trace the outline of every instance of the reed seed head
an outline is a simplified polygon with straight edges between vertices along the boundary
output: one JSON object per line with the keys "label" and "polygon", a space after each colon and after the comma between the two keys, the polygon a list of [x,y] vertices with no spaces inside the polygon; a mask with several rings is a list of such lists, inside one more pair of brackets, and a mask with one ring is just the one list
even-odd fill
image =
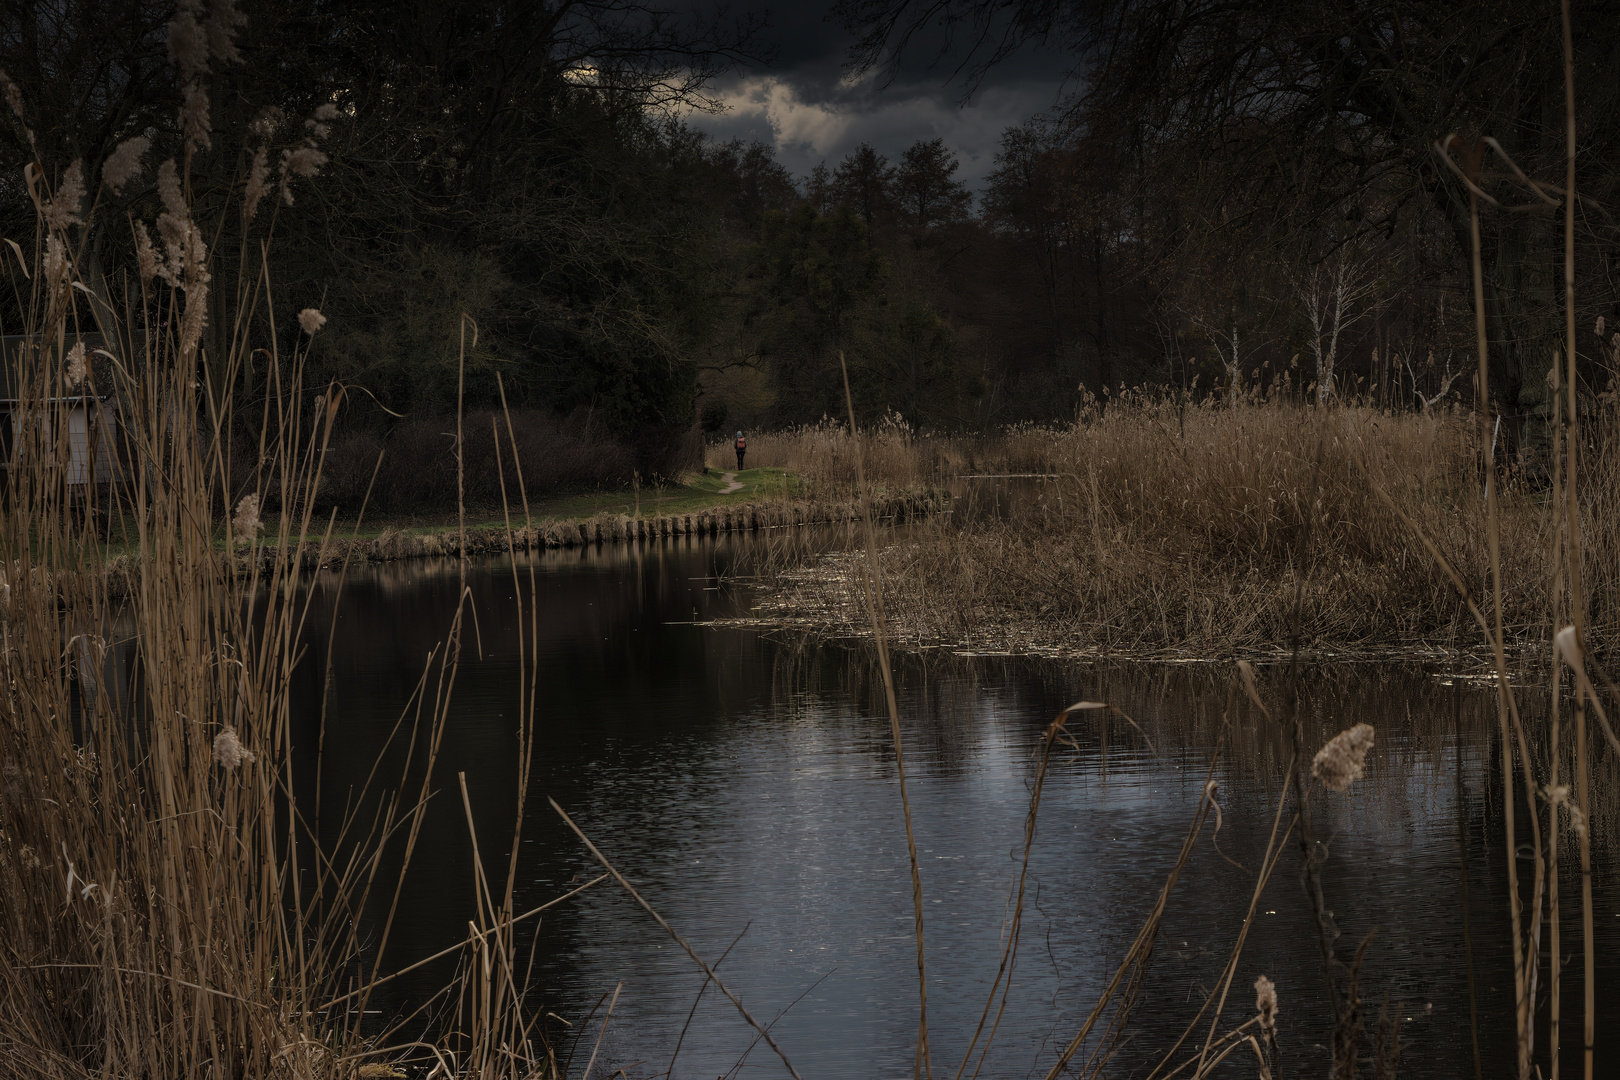
{"label": "reed seed head", "polygon": [[211,132],[210,103],[206,88],[200,83],[194,83],[185,88],[180,115],[180,125],[189,147],[195,150],[211,149]]}
{"label": "reed seed head", "polygon": [[327,318],[316,308],[306,308],[300,312],[298,318],[301,327],[306,334],[312,336],[324,326]]}
{"label": "reed seed head", "polygon": [[19,121],[24,120],[23,100],[20,89],[4,70],[0,68],[0,91],[3,91],[7,104]]}
{"label": "reed seed head", "polygon": [[150,148],[151,140],[144,136],[136,136],[120,143],[102,166],[102,179],[106,186],[115,193],[120,193],[129,182],[141,174],[144,168],[143,158]]}
{"label": "reed seed head", "polygon": [[328,160],[327,156],[320,150],[308,146],[284,151],[283,162],[284,169],[294,175],[305,178],[314,178],[321,168]]}
{"label": "reed seed head", "polygon": [[268,189],[269,173],[267,149],[261,146],[254,153],[244,194],[243,212],[245,221],[252,221],[257,209]]}
{"label": "reed seed head", "polygon": [[234,770],[245,762],[251,763],[256,756],[242,745],[235,730],[230,727],[225,727],[216,735],[212,745],[212,759],[214,763],[228,769]]}
{"label": "reed seed head", "polygon": [[251,544],[262,527],[260,515],[260,496],[255,492],[243,497],[236,509],[231,528],[235,539],[238,543]]}
{"label": "reed seed head", "polygon": [[53,235],[47,238],[46,249],[43,262],[43,275],[53,293],[64,285],[71,272],[71,264],[66,247],[57,236]]}
{"label": "reed seed head", "polygon": [[1606,324],[1604,315],[1599,315],[1596,320],[1594,332],[1597,337],[1601,338],[1604,336]]}
{"label": "reed seed head", "polygon": [[68,226],[80,223],[79,213],[85,194],[82,159],[75,159],[63,175],[55,193],[45,204],[43,214],[47,225],[52,229],[65,230]]}
{"label": "reed seed head", "polygon": [[1572,796],[1571,788],[1567,785],[1557,785],[1544,788],[1543,795],[1556,813],[1558,806],[1566,807],[1569,816],[1571,829],[1579,836],[1585,836],[1587,827],[1586,816]]}
{"label": "reed seed head", "polygon": [[1270,1038],[1275,1039],[1278,1004],[1275,984],[1266,975],[1261,975],[1254,984],[1257,995],[1256,1007],[1262,1029]]}
{"label": "reed seed head", "polygon": [[1584,663],[1580,645],[1576,638],[1576,628],[1571,624],[1559,631],[1555,636],[1555,645],[1564,662],[1570,666],[1578,675],[1584,677]]}
{"label": "reed seed head", "polygon": [[189,81],[208,73],[208,36],[201,23],[202,7],[201,0],[180,0],[174,17],[168,25],[166,46],[169,58],[183,79]]}
{"label": "reed seed head", "polygon": [[[184,197],[176,163],[172,158],[164,161],[158,168],[158,192],[165,209],[166,214],[182,220],[189,216],[189,212]],[[160,216],[160,232],[162,228]]]}
{"label": "reed seed head", "polygon": [[144,223],[137,221],[134,226],[136,237],[136,251],[139,272],[143,286],[149,285],[153,279],[161,273],[160,258]]}
{"label": "reed seed head", "polygon": [[207,43],[208,52],[222,64],[241,63],[242,58],[234,42],[235,31],[247,22],[246,17],[235,10],[236,0],[212,0],[208,17],[202,27]]}
{"label": "reed seed head", "polygon": [[320,150],[310,146],[282,150],[279,191],[284,204],[291,206],[294,202],[291,190],[292,177],[312,178],[317,175],[320,169],[328,160],[327,156]]}
{"label": "reed seed head", "polygon": [[70,388],[77,388],[82,384],[87,374],[86,351],[83,342],[77,342],[68,353],[65,373],[67,384]]}
{"label": "reed seed head", "polygon": [[257,138],[267,140],[273,137],[284,121],[285,113],[283,109],[274,105],[269,105],[261,108],[250,123],[249,130]]}
{"label": "reed seed head", "polygon": [[1312,775],[1323,782],[1329,789],[1339,792],[1347,791],[1351,784],[1362,777],[1366,754],[1374,744],[1374,729],[1372,725],[1359,723],[1333,737],[1316,754],[1312,763]]}

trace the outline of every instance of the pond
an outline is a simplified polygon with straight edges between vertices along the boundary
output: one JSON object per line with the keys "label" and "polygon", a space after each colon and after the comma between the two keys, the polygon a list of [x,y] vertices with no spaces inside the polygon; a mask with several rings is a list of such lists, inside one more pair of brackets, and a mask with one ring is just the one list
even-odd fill
{"label": "pond", "polygon": [[[465,773],[486,871],[499,883],[510,851],[518,767],[519,597],[538,614],[536,748],[516,882],[517,910],[535,907],[600,872],[545,801],[553,797],[695,949],[762,1020],[805,1078],[910,1075],[917,1028],[917,971],[904,829],[882,686],[866,649],[719,621],[747,613],[751,592],[737,573],[765,540],[724,536],[540,553],[471,563],[464,578],[474,611],[433,780],[434,798],[387,948],[386,970],[456,944],[474,915],[473,862],[457,777]],[[1220,833],[1206,827],[1171,899],[1150,969],[1110,1075],[1141,1075],[1178,1037],[1216,981],[1243,920],[1275,813],[1288,742],[1233,690],[1231,665],[1082,665],[1015,658],[926,655],[898,659],[899,704],[924,891],[933,1072],[954,1075],[995,978],[1042,730],[1065,705],[1084,699],[1113,702],[1136,723],[1092,711],[1073,720],[1074,745],[1052,758],[1032,853],[1027,910],[1009,1002],[979,1076],[1043,1076],[1106,985],[1156,899],[1198,805],[1216,745]],[[1472,944],[1480,1048],[1488,1071],[1501,1072],[1512,1057],[1512,964],[1500,820],[1500,771],[1492,697],[1476,685],[1414,664],[1310,669],[1301,677],[1308,748],[1357,721],[1378,729],[1366,777],[1343,796],[1316,790],[1316,831],[1329,850],[1325,885],[1345,960],[1375,928],[1360,977],[1370,1027],[1383,1007],[1401,1019],[1402,1071],[1415,1076],[1472,1074],[1467,949]],[[593,1075],[661,1076],[684,1029],[675,1076],[786,1075],[780,1063],[712,987],[696,1003],[704,975],[623,891],[607,881],[558,906],[518,935],[534,951],[534,988],[583,1070],[609,999],[619,989]],[[463,572],[451,561],[351,566],[335,610],[336,573],[318,574],[307,659],[298,672],[299,751],[308,762],[326,712],[321,784],[325,832],[382,754],[384,777],[404,767],[406,738],[390,738],[452,621]],[[1262,973],[1277,984],[1284,1074],[1324,1075],[1330,1019],[1317,940],[1292,844],[1260,900],[1225,1016],[1246,1020]],[[1609,850],[1598,847],[1599,1051],[1612,1058],[1620,911]],[[421,1004],[446,973],[432,968],[390,984],[372,1005],[391,1013]],[[1579,959],[1579,881],[1566,875],[1563,948]],[[1565,981],[1565,1048],[1580,1041],[1579,973]],[[1261,688],[1276,712],[1285,702],[1286,670],[1260,667]],[[1232,1058],[1221,1075],[1253,1075],[1253,1059]]]}

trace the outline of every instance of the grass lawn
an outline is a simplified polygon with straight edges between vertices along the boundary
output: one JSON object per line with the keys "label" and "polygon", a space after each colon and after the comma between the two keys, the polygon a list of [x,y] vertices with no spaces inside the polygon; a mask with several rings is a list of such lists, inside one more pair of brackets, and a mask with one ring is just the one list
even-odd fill
{"label": "grass lawn", "polygon": [[[730,485],[720,472],[686,474],[679,484],[653,485],[563,496],[530,502],[531,520],[580,521],[602,514],[650,517],[691,513],[708,509],[802,493],[803,482],[780,468],[757,468],[734,473],[735,481],[741,485],[736,491],[721,493]],[[410,533],[436,533],[457,527],[457,516],[453,507],[443,511],[408,513],[367,513],[357,533],[354,514],[340,511],[332,532],[334,539],[375,538],[390,528]],[[466,523],[469,528],[501,526],[505,520],[501,506],[468,506]],[[311,516],[311,539],[318,540],[331,520],[330,509]],[[134,546],[125,542],[119,522],[114,522],[109,554],[118,554]],[[265,514],[263,537],[275,537],[279,527],[277,515]],[[515,498],[511,510],[513,525],[522,526],[523,506]]]}

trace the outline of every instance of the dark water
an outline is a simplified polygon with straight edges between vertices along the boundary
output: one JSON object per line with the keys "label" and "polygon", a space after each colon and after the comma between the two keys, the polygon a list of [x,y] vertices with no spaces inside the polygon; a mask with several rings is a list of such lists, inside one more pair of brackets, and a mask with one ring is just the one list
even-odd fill
{"label": "dark water", "polygon": [[[516,887],[519,910],[539,905],[597,870],[544,801],[555,797],[671,923],[711,962],[730,948],[720,974],[775,1034],[804,1077],[909,1076],[918,1017],[911,899],[894,759],[879,683],[863,651],[750,629],[698,625],[746,606],[747,594],[723,582],[753,541],[741,539],[537,554],[532,598],[526,558],[477,563],[466,577],[476,612],[433,782],[436,794],[383,965],[394,968],[457,942],[473,916],[473,863],[456,775],[465,771],[487,872],[499,881],[511,846],[520,680],[516,596],[539,605],[538,743]],[[1153,743],[1094,712],[1073,723],[1078,748],[1056,759],[1046,786],[1032,862],[1030,898],[1010,1001],[981,1076],[1043,1075],[1113,974],[1173,864],[1221,734],[1219,851],[1206,832],[1173,894],[1149,977],[1109,1075],[1137,1075],[1175,1040],[1217,978],[1243,919],[1274,813],[1286,747],[1254,709],[1232,701],[1229,666],[1098,666],[942,656],[900,662],[900,703],[925,894],[934,1071],[954,1073],[994,978],[1041,730],[1063,706],[1080,699],[1110,700],[1131,715]],[[1379,730],[1367,777],[1348,794],[1317,799],[1317,830],[1330,847],[1326,889],[1348,954],[1376,927],[1361,976],[1371,1024],[1382,1006],[1402,1019],[1405,1076],[1472,1075],[1461,868],[1466,860],[1481,1047],[1489,1074],[1511,1061],[1511,973],[1503,844],[1484,820],[1501,817],[1490,696],[1413,667],[1361,666],[1307,673],[1303,697],[1311,744],[1359,720]],[[383,750],[453,616],[461,575],[450,561],[352,568],[334,622],[331,575],[322,575],[302,688],[306,753],[325,693],[324,830]],[[703,978],[671,940],[617,888],[605,883],[546,914],[534,940],[536,993],[584,1040],[574,1067],[581,1070],[599,1030],[588,1014],[623,983],[594,1076],[663,1074]],[[1329,1016],[1317,944],[1291,847],[1263,895],[1225,1014],[1239,1022],[1252,1014],[1257,975],[1278,984],[1284,1076],[1325,1074]],[[682,1077],[722,1076],[748,1053],[753,1033],[712,988],[695,1011],[675,1072]],[[1604,861],[1598,877],[1599,1001],[1613,1022],[1620,902]],[[379,1006],[403,1010],[425,1000],[441,973],[393,983]],[[1567,880],[1564,951],[1579,958],[1578,882]],[[1579,977],[1565,981],[1565,1045],[1579,1041]],[[746,1058],[745,1074],[786,1074],[763,1043]],[[398,775],[406,739],[396,736],[380,774]],[[1262,685],[1281,704],[1284,672],[1262,668]],[[1220,1075],[1254,1075],[1254,1061],[1232,1057]],[[1611,1025],[1599,1025],[1600,1052],[1620,1053]]]}

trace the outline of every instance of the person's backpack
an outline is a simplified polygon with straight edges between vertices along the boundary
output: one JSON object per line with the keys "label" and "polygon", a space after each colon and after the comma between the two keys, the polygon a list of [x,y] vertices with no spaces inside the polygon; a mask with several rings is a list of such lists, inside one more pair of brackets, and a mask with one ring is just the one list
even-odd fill
{"label": "person's backpack", "polygon": [[745,451],[746,448],[745,443],[745,437],[740,436],[736,439],[735,448],[738,451]]}

